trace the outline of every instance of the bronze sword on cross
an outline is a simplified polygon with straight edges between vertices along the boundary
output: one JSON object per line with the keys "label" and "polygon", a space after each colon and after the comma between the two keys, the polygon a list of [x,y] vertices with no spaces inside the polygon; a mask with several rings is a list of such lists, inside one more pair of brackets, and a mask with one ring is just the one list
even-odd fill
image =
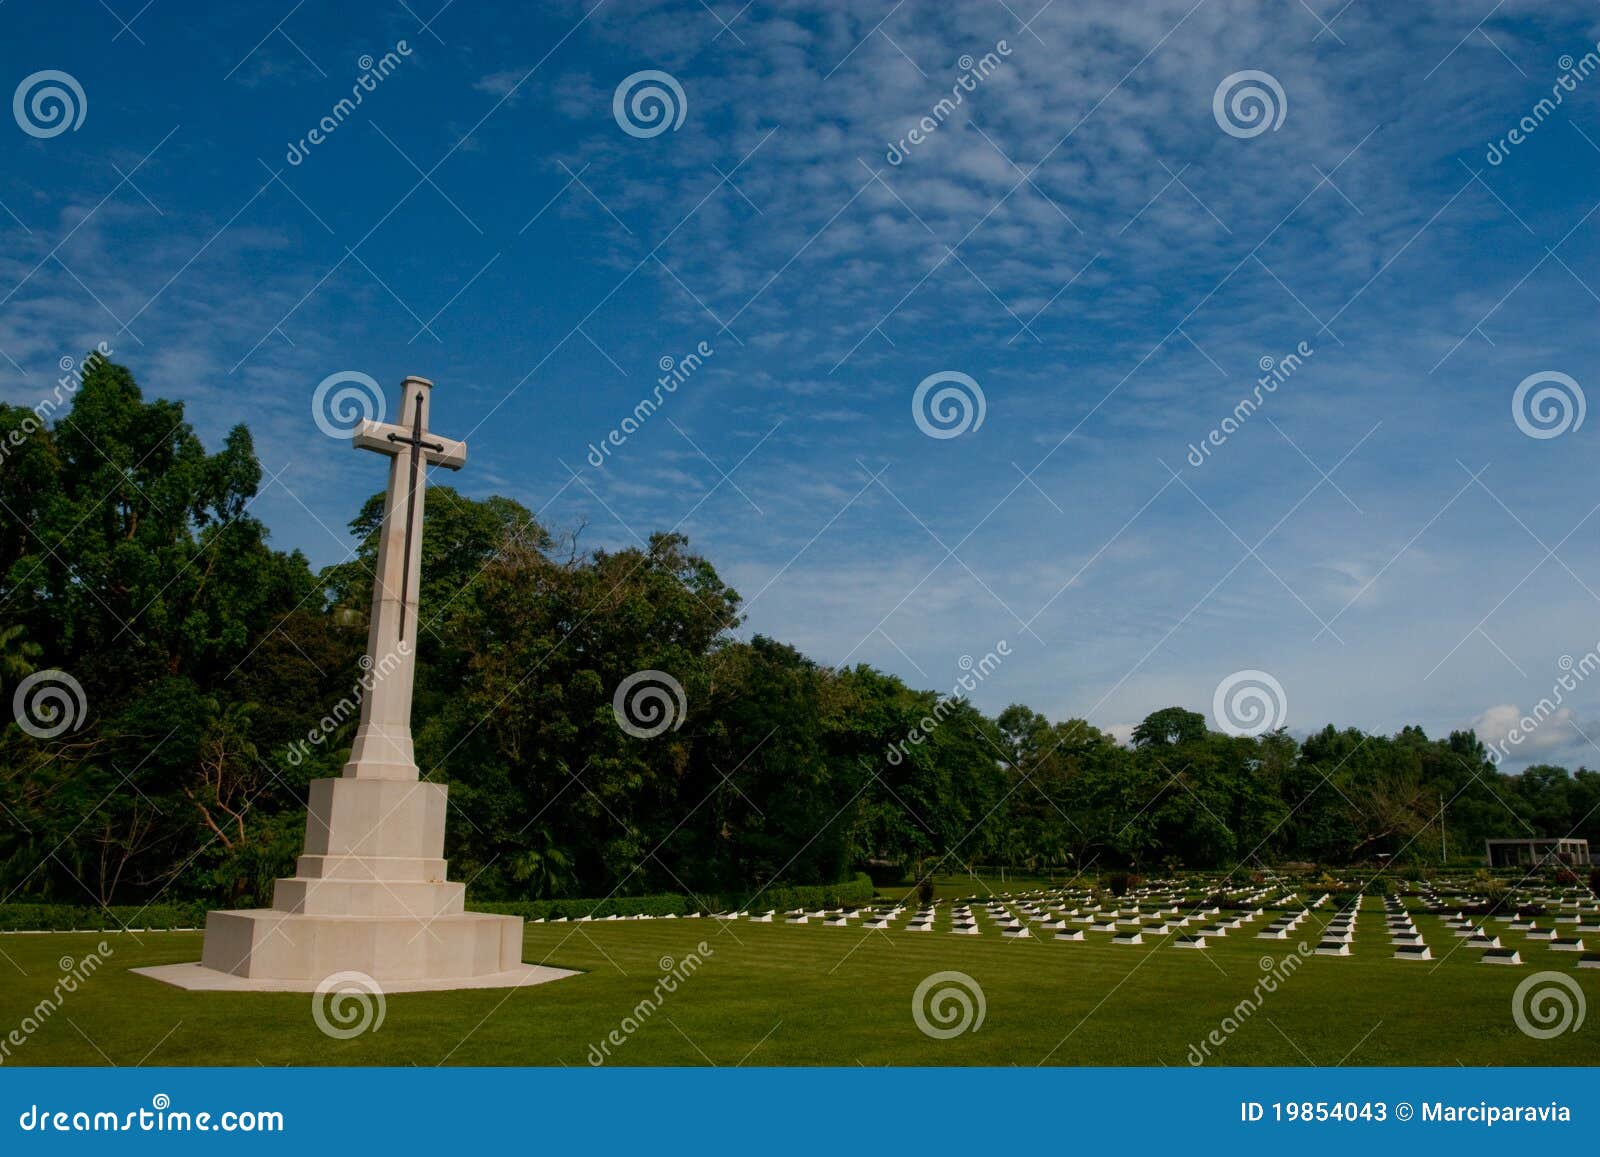
{"label": "bronze sword on cross", "polygon": [[[466,443],[438,437],[427,429],[431,381],[409,376],[402,385],[401,423],[395,424],[366,421],[354,432],[353,445],[390,456],[391,469],[379,542],[372,622],[369,633],[369,652],[374,658],[389,651],[388,643],[405,641],[408,617],[414,621],[417,593],[411,586],[419,552],[425,482],[425,465],[438,465],[455,471],[465,464]],[[391,593],[398,587],[400,595],[396,605]]]}
{"label": "bronze sword on cross", "polygon": [[405,609],[408,603],[411,553],[413,549],[416,493],[422,451],[443,452],[443,444],[423,440],[423,408],[426,398],[420,390],[414,395],[415,411],[412,434],[408,437],[392,432],[385,434],[391,444],[406,444],[410,446],[404,545],[402,564],[401,613],[398,636],[402,641],[405,637]]}

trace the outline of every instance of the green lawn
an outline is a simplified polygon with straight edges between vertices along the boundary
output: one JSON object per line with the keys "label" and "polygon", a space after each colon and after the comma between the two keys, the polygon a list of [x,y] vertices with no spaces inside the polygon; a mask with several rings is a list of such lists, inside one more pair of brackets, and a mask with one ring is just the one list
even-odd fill
{"label": "green lawn", "polygon": [[[115,954],[4,1063],[33,1065],[370,1064],[577,1065],[655,986],[664,956],[680,960],[705,939],[713,953],[613,1054],[612,1063],[643,1065],[825,1064],[906,1065],[1039,1064],[1186,1065],[1186,1055],[1257,985],[1263,957],[1283,958],[1297,943],[1254,939],[1263,919],[1197,953],[1149,939],[1143,946],[1114,946],[1094,932],[1083,943],[1003,939],[981,916],[979,937],[950,936],[944,908],[934,933],[683,920],[527,926],[525,959],[583,970],[582,975],[526,990],[392,995],[380,1030],[346,1041],[328,1039],[313,1025],[309,995],[189,993],[128,973],[131,966],[197,960],[202,942],[198,932],[105,935]],[[1589,1064],[1600,1062],[1600,973],[1574,970],[1576,957],[1501,931],[1527,962],[1520,968],[1483,965],[1433,917],[1416,918],[1439,962],[1393,961],[1376,900],[1367,900],[1350,958],[1311,957],[1218,1048],[1210,1062],[1230,1065]],[[57,981],[60,958],[91,951],[100,934],[0,935],[0,1037],[20,1022]],[[1578,980],[1592,1009],[1582,1028],[1545,1042],[1523,1035],[1511,1018],[1512,993],[1522,978],[1549,968]],[[924,977],[946,969],[964,971],[980,984],[988,1007],[982,1028],[949,1040],[929,1039],[912,1021],[912,994]],[[1310,923],[1292,935],[1316,943]]]}

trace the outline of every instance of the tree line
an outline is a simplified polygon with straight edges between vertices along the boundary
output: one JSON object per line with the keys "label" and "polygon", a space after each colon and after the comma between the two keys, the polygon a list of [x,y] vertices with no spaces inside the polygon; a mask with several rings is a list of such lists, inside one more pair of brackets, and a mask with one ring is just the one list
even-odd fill
{"label": "tree line", "polygon": [[[587,549],[503,496],[477,500],[432,486],[423,541],[414,726],[421,773],[449,785],[451,873],[483,901],[661,893],[728,895],[765,886],[835,883],[864,868],[894,879],[979,863],[1082,872],[1426,860],[1479,856],[1486,836],[1575,834],[1600,844],[1600,772],[1544,766],[1505,776],[1470,731],[1432,739],[1413,726],[1387,736],[1329,726],[1300,740],[1280,730],[1253,739],[1211,731],[1202,715],[1174,706],[1150,715],[1125,745],[1081,719],[1051,720],[1020,704],[989,717],[958,693],[919,689],[865,664],[831,670],[771,637],[738,638],[741,598],[682,535],[659,534],[637,549]],[[0,689],[7,704],[28,678],[63,671],[82,689],[82,709],[56,735],[9,715],[0,738],[0,899],[141,904],[154,898],[262,905],[301,849],[307,781],[339,774],[354,728],[382,495],[354,512],[355,555],[317,573],[300,553],[277,550],[251,507],[264,475],[244,425],[207,452],[176,402],[145,398],[128,369],[91,354],[67,409],[45,424],[28,408],[0,406]],[[665,672],[683,691],[669,726],[648,738],[620,724],[617,688],[639,671]]]}

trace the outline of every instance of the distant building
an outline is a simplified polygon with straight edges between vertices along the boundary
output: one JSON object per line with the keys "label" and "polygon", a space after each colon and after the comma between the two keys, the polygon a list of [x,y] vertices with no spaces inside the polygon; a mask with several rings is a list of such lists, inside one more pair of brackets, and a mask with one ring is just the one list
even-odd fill
{"label": "distant building", "polygon": [[1516,838],[1512,839],[1491,839],[1486,841],[1486,859],[1489,867],[1512,867],[1589,866],[1592,862],[1588,841],[1584,839],[1562,838]]}

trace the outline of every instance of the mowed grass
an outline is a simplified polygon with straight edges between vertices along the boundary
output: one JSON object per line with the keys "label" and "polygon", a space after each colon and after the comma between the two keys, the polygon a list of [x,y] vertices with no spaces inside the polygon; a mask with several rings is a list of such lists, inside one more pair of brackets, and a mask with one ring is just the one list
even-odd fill
{"label": "mowed grass", "polygon": [[[606,1063],[632,1065],[1187,1065],[1191,1051],[1251,996],[1266,964],[1292,954],[1301,935],[1312,947],[1326,908],[1284,942],[1255,939],[1265,917],[1199,951],[1177,950],[1166,937],[1123,947],[1094,932],[1083,942],[1003,939],[981,914],[979,937],[951,936],[944,907],[933,933],[691,920],[528,925],[524,959],[583,971],[581,975],[528,989],[390,995],[380,1030],[346,1041],[327,1038],[313,1023],[310,995],[187,993],[129,973],[133,966],[196,960],[202,943],[198,932],[105,935],[114,952],[105,966],[4,1061],[14,1065],[411,1065],[586,1065],[591,1051],[652,995],[662,971],[705,944],[711,950],[696,973],[615,1045]],[[1434,917],[1416,919],[1438,961],[1393,961],[1379,906],[1367,901],[1350,958],[1311,957],[1239,1024],[1205,1063],[1233,1065],[1590,1065],[1600,1061],[1600,974],[1575,970],[1576,956],[1495,928],[1527,961],[1521,968],[1484,965]],[[87,934],[0,936],[0,1039],[56,984],[61,956],[80,958],[103,937]],[[1576,979],[1592,1008],[1582,1028],[1550,1040],[1534,1040],[1517,1028],[1510,1005],[1519,981],[1546,968]],[[946,1041],[925,1036],[912,1017],[912,995],[922,979],[942,970],[966,973],[982,988],[986,1009],[982,1027]]]}

